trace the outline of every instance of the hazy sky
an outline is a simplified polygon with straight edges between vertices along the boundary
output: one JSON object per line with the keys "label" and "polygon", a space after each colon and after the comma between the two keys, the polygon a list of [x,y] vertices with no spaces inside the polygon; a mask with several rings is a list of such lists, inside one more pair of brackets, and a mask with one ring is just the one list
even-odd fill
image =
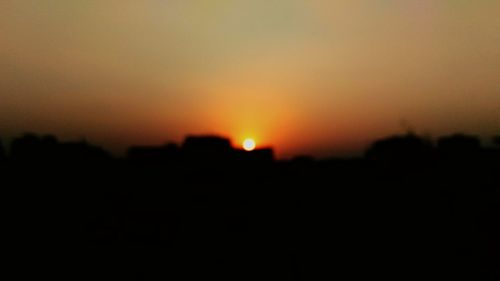
{"label": "hazy sky", "polygon": [[180,142],[186,134],[214,133],[229,136],[237,145],[244,137],[253,137],[260,145],[273,145],[282,157],[304,153],[322,156],[347,153],[362,149],[373,139],[413,128],[416,132],[436,136],[459,131],[488,137],[500,132],[500,1],[496,0],[247,0],[154,0],[150,1],[2,0],[0,4],[0,137],[8,137],[28,131],[57,134],[64,139],[85,137],[90,141],[118,151],[131,144],[160,144],[168,140]]}

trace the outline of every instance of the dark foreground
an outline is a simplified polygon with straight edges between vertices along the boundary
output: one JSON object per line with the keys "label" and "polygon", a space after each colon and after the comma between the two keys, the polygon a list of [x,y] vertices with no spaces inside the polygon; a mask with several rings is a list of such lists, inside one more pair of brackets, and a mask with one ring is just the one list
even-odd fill
{"label": "dark foreground", "polygon": [[216,144],[194,143],[192,148],[177,149],[173,147],[132,149],[128,159],[115,159],[88,145],[48,145],[36,139],[15,142],[11,148],[11,155],[0,160],[0,174],[5,220],[3,230],[8,236],[4,240],[8,255],[7,266],[19,277],[78,279],[217,280],[500,280],[500,153],[498,149],[481,147],[470,138],[454,136],[433,146],[414,136],[401,136],[375,143],[363,158],[316,161],[306,158],[277,163],[267,154],[250,158],[239,151],[228,152]]}

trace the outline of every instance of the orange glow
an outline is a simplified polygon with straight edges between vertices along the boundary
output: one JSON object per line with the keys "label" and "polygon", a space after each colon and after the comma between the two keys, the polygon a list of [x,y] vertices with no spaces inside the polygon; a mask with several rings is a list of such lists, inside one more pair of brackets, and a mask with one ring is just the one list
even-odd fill
{"label": "orange glow", "polygon": [[255,141],[252,139],[248,138],[244,140],[243,145],[242,145],[245,150],[248,151],[253,151],[255,149],[256,145]]}
{"label": "orange glow", "polygon": [[[31,5],[24,1],[0,1],[1,46],[0,51],[0,137],[4,140],[27,131],[53,134],[70,139],[85,137],[121,155],[132,145],[156,145],[168,142],[183,143],[185,135],[216,135],[230,138],[240,150],[246,138],[252,138],[258,148],[272,148],[277,160],[306,154],[321,157],[337,156],[350,151],[364,151],[371,141],[407,130],[399,125],[404,119],[418,132],[438,136],[460,131],[478,135],[486,139],[500,131],[500,84],[497,77],[500,70],[499,1],[460,1],[452,5],[443,1],[400,1],[394,5],[380,5],[371,0],[348,1],[279,1],[281,5],[268,5],[267,1],[190,1],[176,1],[174,9],[168,1],[98,1],[91,5],[77,5],[69,0]],[[71,30],[78,31],[79,36],[68,37]],[[472,38],[472,44],[463,44],[464,38]],[[19,21],[19,14],[30,15]],[[77,21],[67,15],[78,15]]]}

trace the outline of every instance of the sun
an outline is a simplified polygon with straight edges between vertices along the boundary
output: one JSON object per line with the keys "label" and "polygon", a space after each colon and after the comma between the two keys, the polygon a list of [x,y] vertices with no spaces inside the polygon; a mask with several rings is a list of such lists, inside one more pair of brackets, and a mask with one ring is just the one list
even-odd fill
{"label": "sun", "polygon": [[255,149],[256,145],[255,141],[253,139],[249,138],[248,138],[243,141],[243,145],[242,145],[244,149],[244,150],[249,151],[251,151]]}

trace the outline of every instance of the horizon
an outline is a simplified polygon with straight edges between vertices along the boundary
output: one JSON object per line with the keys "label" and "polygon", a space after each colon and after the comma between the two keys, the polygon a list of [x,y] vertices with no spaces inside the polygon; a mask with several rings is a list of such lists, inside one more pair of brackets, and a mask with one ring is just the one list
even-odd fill
{"label": "horizon", "polygon": [[27,136],[33,136],[42,139],[48,137],[52,137],[61,144],[68,143],[84,143],[102,149],[112,157],[121,158],[128,158],[131,149],[142,148],[160,148],[173,145],[178,149],[182,150],[187,140],[191,138],[214,138],[228,141],[231,149],[247,153],[255,151],[271,150],[276,161],[289,161],[305,157],[316,160],[341,159],[345,159],[364,158],[368,150],[372,149],[375,143],[393,138],[405,138],[411,136],[416,137],[428,143],[433,147],[437,147],[438,142],[440,139],[452,137],[464,137],[478,139],[480,147],[487,148],[495,148],[500,144],[497,139],[500,138],[500,134],[492,136],[486,141],[478,136],[460,132],[433,137],[415,134],[414,132],[409,131],[404,133],[389,135],[373,140],[361,150],[348,153],[338,154],[332,154],[324,153],[320,156],[304,153],[300,153],[286,157],[281,156],[276,153],[276,147],[263,145],[257,143],[252,149],[246,149],[244,143],[236,143],[230,137],[216,134],[187,134],[181,142],[168,141],[152,144],[135,144],[129,145],[124,151],[115,151],[92,141],[84,137],[77,139],[65,139],[53,134],[42,134],[31,132],[27,132],[11,138],[4,139],[0,138],[0,145],[8,152],[10,152],[12,143],[14,140],[23,138]]}

